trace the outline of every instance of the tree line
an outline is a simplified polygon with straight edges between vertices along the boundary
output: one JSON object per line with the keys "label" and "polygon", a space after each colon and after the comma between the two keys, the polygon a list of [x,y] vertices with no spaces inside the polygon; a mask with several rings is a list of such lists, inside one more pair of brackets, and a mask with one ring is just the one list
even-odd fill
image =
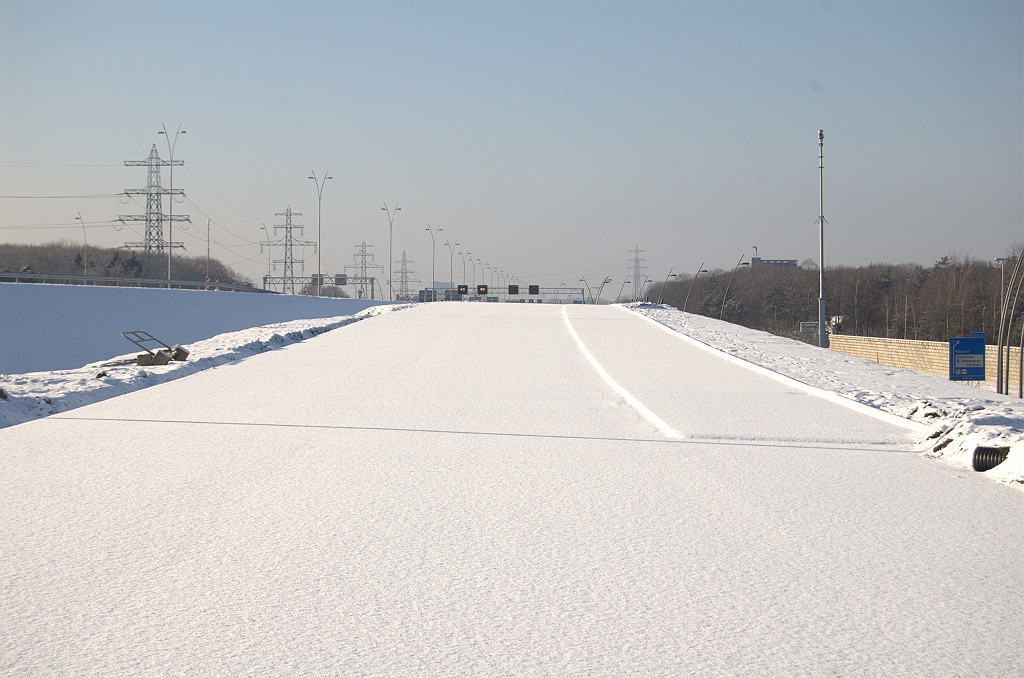
{"label": "tree line", "polygon": [[[147,278],[164,279],[167,274],[167,259],[166,254],[148,256],[144,253],[120,248],[89,247],[84,251],[81,244],[65,240],[41,244],[0,244],[0,271],[60,275],[82,275],[127,278]],[[172,260],[172,271],[174,279],[179,281],[200,282],[206,281],[209,269],[209,280],[242,285],[252,285],[251,279],[212,257],[208,265],[206,257],[173,255]]]}
{"label": "tree line", "polygon": [[[998,335],[1002,278],[1000,263],[953,255],[943,257],[928,268],[914,264],[874,264],[859,267],[839,266],[825,269],[824,296],[832,330],[840,334],[947,342],[950,336],[968,336],[975,331],[986,331],[988,343],[995,343]],[[684,310],[784,336],[813,341],[814,335],[799,333],[800,323],[818,321],[819,272],[813,260],[806,260],[798,267],[780,267],[771,265],[743,266],[735,270],[717,269],[695,276],[684,274],[665,284],[657,281],[645,295],[651,302],[658,300]],[[1024,298],[1023,290],[1012,313],[1011,343],[1020,343]],[[1011,274],[1022,247],[1015,244],[1002,266],[1008,288]],[[1012,305],[1017,288],[1005,290]]]}

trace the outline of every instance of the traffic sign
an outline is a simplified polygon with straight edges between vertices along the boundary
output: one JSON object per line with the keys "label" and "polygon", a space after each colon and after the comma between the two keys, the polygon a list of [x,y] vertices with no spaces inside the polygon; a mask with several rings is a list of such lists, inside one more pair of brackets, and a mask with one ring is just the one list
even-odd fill
{"label": "traffic sign", "polygon": [[950,337],[949,342],[949,379],[955,381],[985,381],[985,333],[976,332],[970,337]]}

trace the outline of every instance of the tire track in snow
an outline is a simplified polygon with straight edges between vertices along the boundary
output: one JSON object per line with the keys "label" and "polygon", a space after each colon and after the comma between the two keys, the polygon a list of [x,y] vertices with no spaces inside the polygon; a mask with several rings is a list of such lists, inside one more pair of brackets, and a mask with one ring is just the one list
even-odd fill
{"label": "tire track in snow", "polygon": [[651,423],[668,438],[681,438],[681,434],[671,427],[646,407],[636,398],[618,384],[598,362],[586,347],[584,343],[573,327],[568,317],[567,306],[563,306],[562,315],[568,329],[574,339],[579,350],[594,369],[604,380],[612,390],[620,396],[644,418]]}

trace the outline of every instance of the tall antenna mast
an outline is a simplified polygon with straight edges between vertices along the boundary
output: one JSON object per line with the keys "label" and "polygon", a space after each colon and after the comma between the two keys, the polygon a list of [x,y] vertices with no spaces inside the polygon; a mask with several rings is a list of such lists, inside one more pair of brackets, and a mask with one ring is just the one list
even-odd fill
{"label": "tall antenna mast", "polygon": [[823,130],[818,130],[819,157],[819,216],[818,220],[819,230],[819,290],[818,319],[818,346],[828,348],[828,339],[826,329],[826,313],[824,295],[824,267],[825,263],[823,239],[825,219],[823,212],[823,143],[824,137]]}

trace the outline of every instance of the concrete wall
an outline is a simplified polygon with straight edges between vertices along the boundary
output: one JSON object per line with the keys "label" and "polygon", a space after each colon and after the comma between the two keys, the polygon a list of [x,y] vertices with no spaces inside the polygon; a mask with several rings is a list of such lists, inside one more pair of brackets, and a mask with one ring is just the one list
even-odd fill
{"label": "concrete wall", "polygon": [[[830,335],[830,348],[838,352],[872,361],[884,365],[903,368],[940,376],[948,377],[948,359],[949,351],[948,342],[937,342],[840,335]],[[996,381],[997,350],[995,346],[989,345],[986,349],[986,374],[988,378],[983,387],[994,392]],[[1011,350],[1010,373],[1011,394],[1015,394],[1019,375],[1019,346]]]}

